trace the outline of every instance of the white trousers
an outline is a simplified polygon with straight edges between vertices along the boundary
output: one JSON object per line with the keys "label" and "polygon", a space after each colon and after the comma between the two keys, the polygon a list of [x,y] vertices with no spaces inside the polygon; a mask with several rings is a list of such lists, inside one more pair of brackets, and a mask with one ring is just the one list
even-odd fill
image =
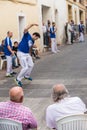
{"label": "white trousers", "polygon": [[71,32],[68,32],[68,44],[71,44]]}
{"label": "white trousers", "polygon": [[84,41],[84,34],[81,32],[80,34],[79,41],[82,42]]}
{"label": "white trousers", "polygon": [[20,72],[17,77],[17,78],[20,82],[24,77],[25,76],[26,77],[30,77],[30,75],[34,65],[32,58],[30,55],[31,54],[26,53],[28,54],[18,51],[17,53],[18,59],[19,57],[20,64],[22,68]]}
{"label": "white trousers", "polygon": [[58,49],[57,48],[56,39],[55,38],[51,38],[51,48],[53,53],[57,53]]}
{"label": "white trousers", "polygon": [[12,73],[12,56],[6,56],[7,60],[7,74],[6,72],[7,75],[11,73]]}

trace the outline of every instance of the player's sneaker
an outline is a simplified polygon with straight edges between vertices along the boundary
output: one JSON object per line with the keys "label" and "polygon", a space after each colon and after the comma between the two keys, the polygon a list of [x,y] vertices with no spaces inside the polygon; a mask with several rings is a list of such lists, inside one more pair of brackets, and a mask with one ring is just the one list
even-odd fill
{"label": "player's sneaker", "polygon": [[17,80],[17,79],[16,77],[15,81],[18,86],[22,87],[23,86],[21,81]]}
{"label": "player's sneaker", "polygon": [[30,77],[23,77],[26,79],[31,81],[34,80]]}
{"label": "player's sneaker", "polygon": [[13,75],[11,74],[6,74],[6,77],[13,77]]}
{"label": "player's sneaker", "polygon": [[18,74],[15,72],[11,72],[13,73],[9,73],[12,75]]}

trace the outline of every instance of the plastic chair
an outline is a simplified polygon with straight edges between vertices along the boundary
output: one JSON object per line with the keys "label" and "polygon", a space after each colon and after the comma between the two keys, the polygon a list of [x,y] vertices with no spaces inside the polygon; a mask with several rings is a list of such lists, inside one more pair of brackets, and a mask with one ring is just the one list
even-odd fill
{"label": "plastic chair", "polygon": [[20,123],[20,122],[9,119],[0,118],[0,130],[22,130],[22,123]]}
{"label": "plastic chair", "polygon": [[58,120],[57,118],[56,122],[57,130],[87,130],[87,114],[78,114],[80,115],[75,115],[67,116]]}
{"label": "plastic chair", "polygon": [[4,62],[8,61],[7,60],[6,58],[4,59],[3,60],[1,56],[2,56],[4,55],[0,55],[0,70],[2,70]]}

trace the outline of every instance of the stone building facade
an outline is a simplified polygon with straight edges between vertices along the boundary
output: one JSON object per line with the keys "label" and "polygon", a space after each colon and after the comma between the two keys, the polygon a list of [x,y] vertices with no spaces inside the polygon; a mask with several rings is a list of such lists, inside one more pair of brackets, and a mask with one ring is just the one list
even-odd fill
{"label": "stone building facade", "polygon": [[68,19],[69,22],[72,18],[74,20],[75,24],[79,24],[80,21],[83,21],[85,25],[85,0],[66,0],[67,4],[67,9],[68,15],[67,13]]}
{"label": "stone building facade", "polygon": [[60,44],[64,43],[64,34],[65,34],[64,30],[65,24],[66,22],[71,20],[72,18],[75,22],[75,24],[79,24],[80,20],[84,21],[84,25],[86,20],[85,10],[86,12],[85,3],[86,0],[4,0],[0,0],[0,31],[1,29],[0,36],[0,41],[6,37],[6,34],[8,30],[11,30],[13,33],[13,40],[16,39],[20,40],[23,34],[23,30],[26,25],[30,23],[37,23],[40,25],[37,27],[35,27],[31,29],[30,30],[31,33],[35,31],[39,31],[41,35],[41,38],[37,43],[41,51],[43,50],[43,37],[42,26],[42,22],[44,22],[46,23],[48,19],[52,22],[53,20],[56,24],[57,28],[57,43]]}

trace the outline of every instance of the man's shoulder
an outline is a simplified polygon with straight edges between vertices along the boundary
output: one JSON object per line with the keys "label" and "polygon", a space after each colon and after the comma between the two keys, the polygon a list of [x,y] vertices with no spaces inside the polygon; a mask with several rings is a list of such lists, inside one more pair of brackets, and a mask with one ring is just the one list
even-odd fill
{"label": "man's shoulder", "polygon": [[80,97],[71,97],[68,99],[75,100],[81,100]]}
{"label": "man's shoulder", "polygon": [[56,104],[55,103],[50,105],[47,107],[48,112],[49,111],[54,110],[56,108]]}
{"label": "man's shoulder", "polygon": [[69,102],[72,103],[79,103],[77,104],[82,103],[83,103],[82,99],[79,97],[71,97],[70,99],[69,97]]}
{"label": "man's shoulder", "polygon": [[5,40],[10,39],[10,37],[6,37]]}
{"label": "man's shoulder", "polygon": [[21,107],[23,110],[31,113],[31,109],[23,105]]}
{"label": "man's shoulder", "polygon": [[24,35],[26,35],[30,36],[32,35],[28,32],[25,32]]}
{"label": "man's shoulder", "polygon": [[24,33],[24,37],[26,37],[31,40],[32,38],[31,34],[29,32],[25,32],[27,33]]}
{"label": "man's shoulder", "polygon": [[60,102],[55,103],[48,106],[47,109],[51,109],[50,110],[54,108],[59,107],[63,104],[64,104],[70,101],[71,102],[77,101],[81,101],[80,97],[68,97],[70,98],[65,98],[65,99],[60,101]]}
{"label": "man's shoulder", "polygon": [[10,102],[6,101],[8,102],[0,102],[0,106],[4,106],[8,104]]}

